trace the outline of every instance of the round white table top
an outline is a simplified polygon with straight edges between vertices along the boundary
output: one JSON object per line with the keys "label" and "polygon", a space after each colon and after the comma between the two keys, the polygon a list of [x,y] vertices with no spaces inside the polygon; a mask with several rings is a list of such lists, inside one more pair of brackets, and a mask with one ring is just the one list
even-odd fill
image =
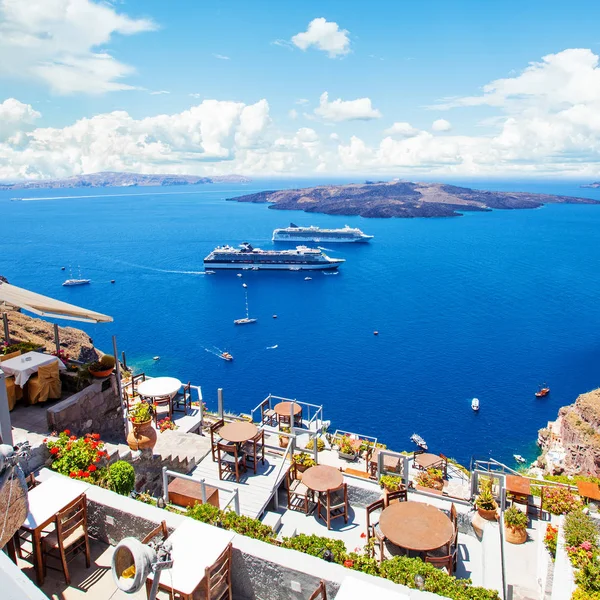
{"label": "round white table top", "polygon": [[178,392],[182,385],[181,381],[172,377],[155,377],[142,382],[137,387],[137,391],[140,396],[150,397],[171,396]]}

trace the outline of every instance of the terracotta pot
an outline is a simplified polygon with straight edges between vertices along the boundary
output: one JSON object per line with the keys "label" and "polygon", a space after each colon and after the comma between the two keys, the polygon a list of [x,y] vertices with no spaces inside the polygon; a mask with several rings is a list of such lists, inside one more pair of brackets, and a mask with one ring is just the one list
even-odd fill
{"label": "terracotta pot", "polygon": [[296,467],[297,471],[301,473],[305,471],[309,468],[307,465],[301,464],[296,463]]}
{"label": "terracotta pot", "polygon": [[496,509],[490,510],[483,509],[478,507],[477,511],[480,516],[486,520],[491,521],[497,520],[497,516]]}
{"label": "terracotta pot", "polygon": [[415,486],[417,490],[424,491],[432,494],[441,495],[443,494],[443,489],[433,488],[416,484]]}
{"label": "terracotta pot", "polygon": [[527,533],[526,529],[520,528],[515,528],[505,525],[505,538],[507,542],[514,544],[523,544],[527,539]]}
{"label": "terracotta pot", "polygon": [[89,369],[88,370],[90,374],[94,377],[99,378],[104,378],[109,376],[113,372],[113,368],[109,369],[108,369],[101,371],[93,371]]}
{"label": "terracotta pot", "polygon": [[279,446],[282,448],[287,448],[289,438],[288,438],[284,436],[280,436],[279,439]]}
{"label": "terracotta pot", "polygon": [[152,419],[147,420],[147,421],[139,423],[131,423],[132,428],[127,437],[127,442],[130,448],[135,451],[146,449],[152,449],[155,445],[157,441],[157,432],[152,426]]}

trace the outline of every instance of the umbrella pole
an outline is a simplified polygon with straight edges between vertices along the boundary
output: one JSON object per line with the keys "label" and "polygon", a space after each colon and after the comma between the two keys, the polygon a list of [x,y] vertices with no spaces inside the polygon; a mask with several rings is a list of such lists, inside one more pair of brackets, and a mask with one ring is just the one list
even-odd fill
{"label": "umbrella pole", "polygon": [[10,335],[9,328],[8,317],[7,313],[3,313],[4,334],[5,340],[7,346],[10,345]]}

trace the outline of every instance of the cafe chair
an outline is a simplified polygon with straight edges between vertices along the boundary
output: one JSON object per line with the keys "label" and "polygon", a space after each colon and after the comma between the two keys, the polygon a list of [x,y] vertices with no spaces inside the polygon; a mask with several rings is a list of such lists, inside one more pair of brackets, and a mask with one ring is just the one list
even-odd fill
{"label": "cafe chair", "polygon": [[[19,529],[14,535],[12,539],[16,550],[16,554],[19,558],[23,558],[21,544],[25,542],[32,544],[32,556],[33,554],[33,544],[31,534],[30,532],[24,529]],[[25,481],[27,486],[27,490],[30,491],[39,484],[35,478],[34,473],[31,473],[25,477]]]}
{"label": "cafe chair", "polygon": [[[188,384],[183,385],[179,392],[174,396],[173,401],[173,412],[182,412],[186,415],[189,407],[191,411],[191,382],[186,383]],[[183,409],[180,407],[183,406]]]}
{"label": "cafe chair", "polygon": [[[379,562],[381,563],[384,558],[384,550],[386,538],[379,526],[379,520],[380,514],[374,515],[374,513],[384,510],[385,506],[384,499],[382,498],[370,504],[366,507],[367,539],[369,543],[372,537],[379,546],[380,552]],[[374,545],[373,547],[373,554],[374,552]]]}
{"label": "cafe chair", "polygon": [[261,413],[261,422],[263,425],[267,425],[276,427],[278,423],[277,414],[274,410],[270,408],[269,404],[269,400],[267,399],[260,405]]}
{"label": "cafe chair", "polygon": [[53,363],[39,367],[37,374],[30,377],[27,382],[29,404],[33,404],[45,402],[49,399],[60,399],[62,390],[60,378],[58,361],[54,361]]}
{"label": "cafe chair", "polygon": [[318,518],[322,518],[327,524],[328,531],[331,527],[331,521],[342,516],[346,524],[348,521],[348,509],[347,484],[343,483],[340,487],[334,490],[330,490],[320,495],[318,499],[317,514]]}
{"label": "cafe chair", "polygon": [[245,455],[238,453],[238,448],[237,444],[226,444],[218,442],[217,445],[217,458],[219,474],[219,479],[223,480],[223,474],[231,474],[235,475],[236,480],[239,484],[240,472],[246,469]]}
{"label": "cafe chair", "polygon": [[252,462],[254,474],[256,474],[258,460],[260,459],[263,465],[265,461],[264,432],[262,429],[256,436],[242,445],[242,451],[245,455],[246,463]]}
{"label": "cafe chair", "polygon": [[9,411],[13,411],[14,407],[18,400],[22,399],[23,395],[23,389],[15,383],[15,379],[11,376],[7,376],[4,381],[7,393]]}
{"label": "cafe chair", "polygon": [[394,491],[387,492],[387,493],[384,497],[385,507],[389,506],[392,502],[396,501],[401,502],[406,502],[408,499],[407,490],[404,484],[400,484],[399,489]]}
{"label": "cafe chair", "polygon": [[211,451],[213,461],[217,461],[217,445],[222,439],[218,433],[218,432],[224,425],[224,419],[220,419],[210,425]]}
{"label": "cafe chair", "polygon": [[146,535],[141,541],[142,544],[147,544],[159,535],[162,536],[162,542],[168,538],[169,534],[166,522],[164,519],[160,524]]}
{"label": "cafe chair", "polygon": [[159,412],[166,407],[166,411],[162,410],[161,418],[167,417],[172,420],[173,414],[172,397],[167,395],[168,396],[160,396],[152,398],[152,403],[154,410],[154,421],[155,427],[158,427],[159,416]]}
{"label": "cafe chair", "polygon": [[205,572],[205,576],[198,589],[201,594],[193,594],[188,597],[183,596],[184,600],[200,597],[204,600],[232,600],[231,564],[232,556],[232,545],[230,542],[227,547],[217,560],[211,566],[206,568]]}
{"label": "cafe chair", "polygon": [[91,563],[87,521],[87,500],[84,493],[59,513],[55,517],[56,529],[42,538],[42,551],[44,574],[47,568],[53,568],[48,565],[48,557],[56,558],[60,561],[66,584],[70,586],[70,577],[67,563],[81,551],[85,553],[86,565],[88,569]]}
{"label": "cafe chair", "polygon": [[443,556],[432,555],[428,552],[425,557],[425,562],[431,564],[437,568],[446,569],[448,575],[453,575],[457,559],[456,555],[456,551],[449,553],[449,555]]}
{"label": "cafe chair", "polygon": [[325,583],[323,580],[321,580],[317,589],[313,592],[309,598],[309,600],[327,600],[327,595]]}
{"label": "cafe chair", "polygon": [[12,352],[8,354],[0,355],[0,362],[3,362],[19,356],[21,355],[21,351],[19,349],[18,351]]}
{"label": "cafe chair", "polygon": [[313,492],[302,482],[297,469],[297,465],[294,462],[286,475],[288,502],[288,508],[289,510],[300,508],[307,514],[309,513],[310,505],[310,501],[313,496]]}

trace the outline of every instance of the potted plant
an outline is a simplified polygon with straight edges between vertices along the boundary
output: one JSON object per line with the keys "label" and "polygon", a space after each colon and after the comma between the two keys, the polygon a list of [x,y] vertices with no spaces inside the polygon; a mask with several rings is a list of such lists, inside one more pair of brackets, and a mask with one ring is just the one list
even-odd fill
{"label": "potted plant", "polygon": [[528,518],[526,514],[514,506],[510,506],[504,513],[505,537],[508,542],[514,544],[521,544],[525,542],[527,538],[527,533],[526,529],[528,524]]}
{"label": "potted plant", "polygon": [[354,461],[356,457],[356,451],[351,439],[346,436],[342,436],[339,442],[338,453],[338,457],[349,461]]}
{"label": "potted plant", "polygon": [[[287,448],[289,441],[290,437],[286,436],[279,435],[279,446],[282,448]],[[279,430],[283,433],[291,433],[291,428],[288,426],[281,426]]]}
{"label": "potted plant", "polygon": [[496,520],[496,511],[498,506],[492,492],[492,480],[486,480],[482,485],[479,494],[475,500],[475,505],[478,511],[478,514],[483,518],[487,520]]}
{"label": "potted plant", "polygon": [[379,482],[380,486],[387,492],[391,492],[399,490],[403,484],[403,480],[400,476],[388,475],[381,475]]}
{"label": "potted plant", "polygon": [[144,402],[139,402],[130,409],[128,418],[131,423],[132,428],[127,437],[127,442],[130,448],[134,451],[153,448],[157,440],[157,432],[152,426],[153,410],[152,406]]}
{"label": "potted plant", "polygon": [[425,471],[418,473],[416,480],[416,488],[422,490],[435,493],[442,492],[444,484],[442,470],[434,468],[430,468]]}
{"label": "potted plant", "polygon": [[296,466],[298,472],[303,472],[309,468],[316,465],[316,463],[312,457],[307,453],[303,452],[295,455],[294,454],[293,461]]}
{"label": "potted plant", "polygon": [[88,370],[93,377],[101,378],[108,377],[112,372],[115,366],[116,362],[114,357],[109,355],[103,355],[100,360],[92,363],[88,366]]}

